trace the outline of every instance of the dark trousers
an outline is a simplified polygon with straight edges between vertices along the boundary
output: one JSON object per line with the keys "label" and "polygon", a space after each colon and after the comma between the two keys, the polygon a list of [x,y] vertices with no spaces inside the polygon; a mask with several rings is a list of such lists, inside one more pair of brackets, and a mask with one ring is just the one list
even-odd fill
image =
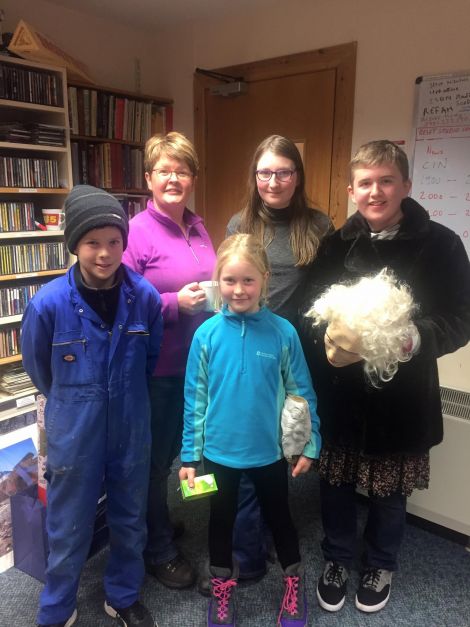
{"label": "dark trousers", "polygon": [[159,564],[164,563],[176,557],[178,550],[173,541],[173,530],[170,520],[167,502],[168,490],[168,480],[173,462],[180,452],[182,439],[184,402],[184,377],[156,377],[151,379],[149,388],[151,407],[151,429],[152,441],[149,486],[147,508],[147,525],[148,535],[147,544],[144,554],[145,562]]}
{"label": "dark trousers", "polygon": [[238,504],[238,490],[241,476],[244,471],[254,484],[263,516],[272,534],[279,560],[283,569],[300,561],[298,537],[290,513],[288,501],[288,489],[287,466],[285,458],[266,466],[241,470],[220,465],[204,458],[205,473],[214,473],[218,487],[218,492],[210,498],[209,541],[209,551],[210,565],[232,569],[232,542],[233,530]]}
{"label": "dark trousers", "polygon": [[[363,533],[364,547],[363,560],[364,566],[380,568],[392,571],[397,569],[397,558],[404,534],[406,519],[406,496],[397,492],[385,497],[380,497],[369,494],[369,507],[366,525]],[[336,561],[350,569],[356,552],[357,535],[357,513],[356,508],[357,498],[355,484],[343,484],[339,486],[334,486],[322,479],[320,483],[320,493],[323,529],[325,534],[322,544],[323,553],[326,561]]]}
{"label": "dark trousers", "polygon": [[238,509],[234,526],[233,539],[233,553],[239,567],[240,578],[254,578],[263,575],[266,571],[266,562],[268,551],[272,545],[272,539],[262,516],[254,485],[247,475],[243,472],[239,486]]}

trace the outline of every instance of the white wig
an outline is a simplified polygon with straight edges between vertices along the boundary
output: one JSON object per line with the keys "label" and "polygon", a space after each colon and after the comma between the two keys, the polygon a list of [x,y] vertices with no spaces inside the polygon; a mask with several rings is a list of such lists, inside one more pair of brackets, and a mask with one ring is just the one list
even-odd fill
{"label": "white wig", "polygon": [[417,332],[411,318],[417,308],[408,287],[399,283],[391,272],[385,268],[374,277],[365,277],[351,285],[339,284],[333,285],[313,303],[306,316],[313,318],[315,324],[339,322],[347,327],[361,339],[360,355],[364,361],[364,372],[374,387],[379,387],[380,383],[390,381],[397,371],[399,362],[405,362],[411,359],[413,353],[405,348],[409,341]]}

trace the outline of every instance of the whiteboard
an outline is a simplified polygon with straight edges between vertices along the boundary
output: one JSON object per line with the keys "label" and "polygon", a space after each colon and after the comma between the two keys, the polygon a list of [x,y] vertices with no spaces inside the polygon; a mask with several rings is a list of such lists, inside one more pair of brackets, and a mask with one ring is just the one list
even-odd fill
{"label": "whiteboard", "polygon": [[446,225],[460,236],[470,257],[470,70],[469,72],[419,77],[416,81],[415,108],[413,137],[414,151],[412,163],[412,189],[411,196],[427,210],[432,220]]}

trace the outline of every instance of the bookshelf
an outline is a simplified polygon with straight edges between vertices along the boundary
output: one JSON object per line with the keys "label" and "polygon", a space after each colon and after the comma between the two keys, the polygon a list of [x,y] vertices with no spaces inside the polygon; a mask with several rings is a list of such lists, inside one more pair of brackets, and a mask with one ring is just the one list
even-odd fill
{"label": "bookshelf", "polygon": [[72,186],[72,168],[68,119],[67,83],[65,69],[40,63],[0,55],[0,383],[8,379],[12,394],[0,390],[0,421],[10,419],[12,415],[33,408],[35,389],[25,380],[23,389],[16,385],[21,378],[21,354],[19,340],[21,318],[27,303],[44,283],[66,272],[67,258],[62,231],[37,230],[43,222],[42,209],[61,209],[65,198]]}
{"label": "bookshelf", "polygon": [[147,196],[147,187],[145,183],[143,162],[145,141],[154,134],[168,132],[172,127],[172,101],[168,99],[77,82],[69,81],[68,86],[69,118],[71,133],[71,144],[73,175],[73,183],[87,183],[107,190],[118,198],[123,205],[130,218],[145,207]]}

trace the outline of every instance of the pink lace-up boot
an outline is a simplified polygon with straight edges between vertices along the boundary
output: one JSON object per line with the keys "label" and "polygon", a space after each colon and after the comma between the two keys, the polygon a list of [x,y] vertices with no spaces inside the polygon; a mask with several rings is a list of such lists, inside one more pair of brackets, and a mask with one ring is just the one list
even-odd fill
{"label": "pink lace-up boot", "polygon": [[303,627],[307,625],[307,604],[305,592],[305,575],[304,568],[299,562],[286,568],[284,572],[284,581],[285,589],[277,623],[282,627]]}
{"label": "pink lace-up boot", "polygon": [[237,585],[237,580],[238,574],[235,569],[231,570],[226,568],[210,566],[210,580],[211,596],[209,604],[208,617],[208,627],[213,627],[221,625],[228,627],[235,627],[235,589]]}

